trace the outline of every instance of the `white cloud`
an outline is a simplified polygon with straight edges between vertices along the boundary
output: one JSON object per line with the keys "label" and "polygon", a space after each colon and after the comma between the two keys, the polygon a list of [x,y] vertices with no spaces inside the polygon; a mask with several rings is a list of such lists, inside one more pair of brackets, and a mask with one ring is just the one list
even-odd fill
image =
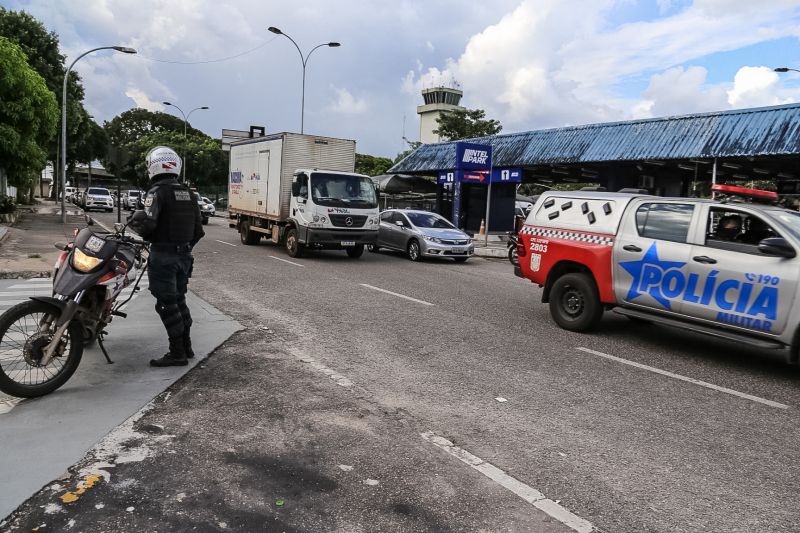
{"label": "white cloud", "polygon": [[780,94],[781,90],[779,76],[772,69],[765,67],[751,67],[747,66],[740,69],[735,75],[733,88],[727,92],[729,104],[734,107],[755,107],[782,104],[791,102],[793,98],[782,98]]}
{"label": "white cloud", "polygon": [[338,98],[331,105],[329,109],[335,113],[355,115],[364,113],[368,110],[369,106],[366,100],[362,98],[357,98],[345,88],[338,88],[331,86]]}
{"label": "white cloud", "polygon": [[435,51],[435,47],[431,41],[426,41],[426,47],[430,53]]}
{"label": "white cloud", "polygon": [[141,89],[135,88],[130,88],[124,93],[133,100],[137,107],[146,109],[150,111],[163,111],[164,107],[161,103],[151,100]]}
{"label": "white cloud", "polygon": [[635,118],[658,116],[665,116],[689,113],[715,111],[728,107],[727,96],[723,87],[706,85],[707,72],[705,68],[696,66],[685,68],[675,67],[658,74],[652,76],[648,87],[642,94],[643,100],[633,109]]}

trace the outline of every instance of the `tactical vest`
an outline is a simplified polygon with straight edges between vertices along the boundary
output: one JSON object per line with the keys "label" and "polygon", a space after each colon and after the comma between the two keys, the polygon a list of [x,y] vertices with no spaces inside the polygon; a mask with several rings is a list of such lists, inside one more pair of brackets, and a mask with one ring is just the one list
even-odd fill
{"label": "tactical vest", "polygon": [[184,185],[174,180],[171,180],[156,184],[151,191],[156,196],[159,208],[157,225],[150,241],[154,243],[172,243],[179,244],[188,243],[193,239],[196,220],[197,200],[194,194]]}

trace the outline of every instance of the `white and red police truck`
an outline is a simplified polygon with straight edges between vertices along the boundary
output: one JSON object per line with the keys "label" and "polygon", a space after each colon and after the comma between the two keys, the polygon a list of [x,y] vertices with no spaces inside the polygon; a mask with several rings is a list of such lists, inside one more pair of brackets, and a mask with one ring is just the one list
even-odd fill
{"label": "white and red police truck", "polygon": [[[683,328],[764,348],[790,348],[789,361],[797,363],[800,321],[800,257],[800,213],[761,202],[778,198],[774,193],[727,187],[723,192],[728,196],[726,201],[658,197],[634,193],[577,192],[545,192],[537,201],[520,233],[519,262],[514,273],[543,287],[542,301],[550,305],[551,316],[560,327],[575,331],[587,331],[598,325],[607,308],[640,323],[651,322]],[[730,201],[738,196],[750,201]]]}

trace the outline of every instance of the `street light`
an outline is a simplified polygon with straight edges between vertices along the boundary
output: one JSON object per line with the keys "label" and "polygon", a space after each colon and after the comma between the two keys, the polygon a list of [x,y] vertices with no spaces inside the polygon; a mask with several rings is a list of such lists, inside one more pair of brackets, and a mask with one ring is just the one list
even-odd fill
{"label": "street light", "polygon": [[304,100],[305,88],[306,68],[309,57],[316,49],[327,46],[333,48],[342,46],[339,42],[331,42],[319,44],[313,48],[304,56],[298,44],[287,34],[286,34],[279,29],[271,26],[267,30],[278,35],[282,35],[288,38],[294,45],[297,49],[300,55],[303,69],[302,82],[301,118],[301,135],[304,131]]}
{"label": "street light", "polygon": [[785,73],[790,71],[799,72],[800,74],[800,70],[786,67],[779,67],[772,69],[776,72],[781,73]]}
{"label": "street light", "polygon": [[174,107],[179,110],[184,120],[184,143],[182,167],[183,179],[184,183],[186,183],[186,166],[187,144],[187,125],[188,119],[194,111],[201,110],[207,110],[210,108],[207,106],[203,106],[192,109],[188,114],[184,114],[184,113],[180,107],[170,102],[165,101],[161,103],[165,104],[163,105]]}
{"label": "street light", "polygon": [[92,49],[85,52],[76,58],[65,72],[62,95],[62,123],[61,148],[62,162],[61,185],[61,201],[62,223],[66,223],[65,194],[65,189],[67,165],[67,155],[66,151],[67,141],[66,118],[67,86],[69,75],[73,67],[80,59],[89,54],[96,51],[109,49],[128,54],[137,54],[136,50],[132,48],[121,46],[106,46]]}

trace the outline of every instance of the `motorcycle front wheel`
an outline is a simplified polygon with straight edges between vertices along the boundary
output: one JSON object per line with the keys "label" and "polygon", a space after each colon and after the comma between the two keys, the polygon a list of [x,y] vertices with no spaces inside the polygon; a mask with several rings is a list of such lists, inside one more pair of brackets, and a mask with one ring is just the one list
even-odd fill
{"label": "motorcycle front wheel", "polygon": [[48,394],[59,388],[70,378],[77,368],[83,353],[83,332],[79,322],[72,321],[65,332],[56,354],[46,366],[40,364],[45,350],[57,328],[55,324],[60,312],[52,306],[41,302],[31,300],[19,304],[7,310],[0,318],[0,391],[13,396],[24,398],[33,398]]}
{"label": "motorcycle front wheel", "polygon": [[508,248],[508,258],[511,263],[515,266],[519,266],[518,250],[516,246],[513,246]]}

